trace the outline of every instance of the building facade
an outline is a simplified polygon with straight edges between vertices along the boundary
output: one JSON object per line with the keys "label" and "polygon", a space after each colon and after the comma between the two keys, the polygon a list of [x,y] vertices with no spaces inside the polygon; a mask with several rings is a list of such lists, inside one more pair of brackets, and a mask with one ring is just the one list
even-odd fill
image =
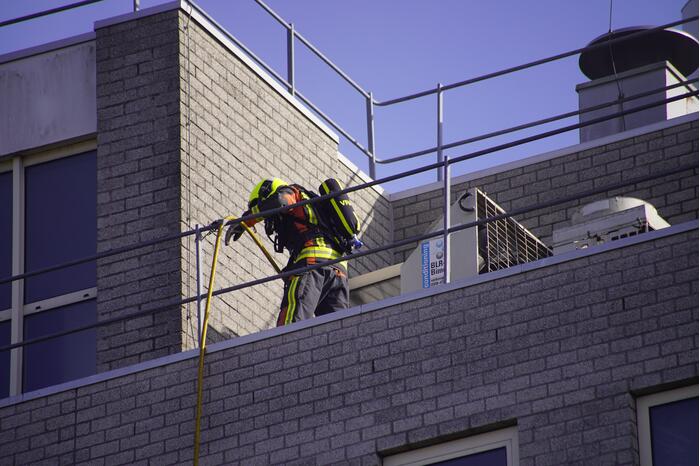
{"label": "building facade", "polygon": [[[501,464],[661,464],[647,458],[677,445],[664,441],[650,449],[652,432],[663,428],[673,406],[697,412],[698,312],[698,114],[691,114],[454,179],[453,201],[469,186],[484,190],[507,211],[667,171],[672,174],[518,215],[516,219],[546,243],[586,203],[619,195],[651,202],[670,227],[368,304],[281,328],[273,328],[282,284],[268,283],[219,296],[214,301],[205,370],[201,461],[205,464],[426,464],[461,457]],[[94,323],[107,323],[74,334],[1,352],[0,402],[0,464],[176,464],[192,462],[197,374],[197,307],[178,300],[197,294],[195,238],[177,234],[243,210],[249,190],[261,177],[278,176],[314,189],[327,176],[355,186],[368,178],[338,152],[338,136],[241,51],[214,23],[184,1],[95,23],[95,33],[0,58],[0,92],[7,101],[0,147],[0,218],[0,274],[18,275],[104,252],[148,243],[141,247],[0,285],[0,347]],[[438,184],[390,195],[375,187],[351,194],[363,218],[365,242],[374,247],[421,234],[439,217],[443,194]],[[271,275],[272,269],[246,238],[221,253],[216,289]],[[412,243],[351,262],[351,274],[358,275],[403,262],[417,244]],[[213,234],[202,240],[203,268],[208,271],[213,253]],[[133,313],[145,313],[136,319],[118,320]]]}

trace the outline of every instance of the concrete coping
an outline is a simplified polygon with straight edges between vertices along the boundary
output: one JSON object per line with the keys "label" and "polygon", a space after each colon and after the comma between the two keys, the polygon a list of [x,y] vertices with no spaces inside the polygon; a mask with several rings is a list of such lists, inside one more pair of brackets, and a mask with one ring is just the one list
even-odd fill
{"label": "concrete coping", "polygon": [[[699,223],[697,219],[660,230],[650,232],[610,242],[584,249],[572,251],[532,262],[472,277],[468,277],[443,285],[358,306],[282,327],[273,328],[207,346],[207,354],[218,352],[305,329],[319,326],[331,322],[446,293],[456,290],[567,262],[611,251],[684,233],[698,229]],[[75,389],[187,360],[198,358],[199,350],[194,349],[86,377],[0,400],[0,408],[17,404],[69,390]]]}
{"label": "concrete coping", "polygon": [[0,65],[13,61],[26,58],[48,52],[81,44],[87,42],[95,40],[95,33],[93,32],[86,33],[51,42],[28,48],[0,55]]}

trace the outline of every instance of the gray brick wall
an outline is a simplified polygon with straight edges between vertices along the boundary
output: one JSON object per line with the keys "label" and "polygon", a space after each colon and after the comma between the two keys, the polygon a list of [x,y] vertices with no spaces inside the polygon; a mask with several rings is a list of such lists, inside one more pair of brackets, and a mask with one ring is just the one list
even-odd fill
{"label": "gray brick wall", "polygon": [[[698,162],[698,120],[639,136],[499,173],[453,186],[454,200],[469,187],[479,187],[507,211],[557,199],[562,197],[684,165]],[[640,198],[655,206],[662,218],[673,224],[696,218],[698,210],[698,169],[631,186],[594,196],[517,216],[517,220],[547,244],[551,244],[552,231],[557,228],[570,225],[571,216],[580,206],[592,201],[620,195]],[[392,201],[395,225],[394,240],[400,240],[424,233],[442,212],[442,189]],[[407,245],[396,249],[394,259],[397,263],[405,260],[416,246]]]}
{"label": "gray brick wall", "polygon": [[[520,465],[638,465],[635,395],[697,382],[697,274],[698,242],[697,229],[628,246],[329,322],[210,353],[207,357],[204,399],[202,464],[381,464],[381,455],[507,425],[518,425]],[[190,464],[192,456],[196,357],[0,408],[0,464]]]}
{"label": "gray brick wall", "polygon": [[[180,86],[182,90],[181,153],[182,228],[192,228],[195,223],[205,224],[228,215],[239,215],[246,208],[249,192],[260,179],[275,176],[316,191],[319,184],[328,177],[335,177],[349,186],[360,182],[360,175],[339,161],[337,143],[254,72],[240,59],[193,20],[187,31],[187,14],[180,12]],[[282,282],[276,282],[236,292],[216,299],[210,321],[218,339],[247,334],[274,326],[282,293]],[[237,244],[222,250],[217,273],[217,289],[270,275],[275,272],[249,237],[245,236]],[[391,211],[389,202],[374,190],[350,195],[365,221],[364,238],[371,244],[380,244],[389,236]],[[187,272],[182,294],[193,296],[195,265],[192,239],[183,242],[182,269]],[[391,263],[391,255],[386,253],[354,263],[351,273],[373,270]],[[193,347],[197,321],[191,319],[186,326],[186,347]],[[207,277],[213,252],[214,236],[207,237],[205,248]],[[260,225],[257,230],[271,252],[272,247]],[[276,254],[279,263],[285,266],[287,258]]]}
{"label": "gray brick wall", "polygon": [[[97,32],[98,202],[98,251],[103,251],[177,233],[231,214],[238,215],[246,207],[249,190],[263,177],[277,176],[315,190],[324,178],[335,177],[349,185],[359,183],[360,174],[339,160],[336,141],[195,21],[181,11],[170,11],[100,28]],[[173,241],[98,261],[98,311],[100,320],[115,317],[196,294],[195,242],[191,236],[179,241]],[[196,306],[191,305],[99,329],[98,370],[103,371],[195,347],[197,330]],[[209,337],[215,341],[274,327],[282,291],[281,281],[218,297],[212,307]],[[248,237],[221,252],[215,288],[220,288],[273,274],[273,270]],[[351,195],[365,221],[364,237],[369,244],[380,244],[390,235],[391,204],[373,189]],[[389,252],[357,261],[350,273],[369,271],[390,264],[392,257]],[[204,282],[208,279],[215,237],[210,234],[203,242]],[[278,260],[284,266],[287,258],[280,256]]]}
{"label": "gray brick wall", "polygon": [[[96,29],[97,110],[98,252],[135,244],[179,231],[180,179],[179,152],[179,89],[177,69],[177,12],[171,12]],[[178,241],[171,241],[98,261],[97,274],[98,304],[98,320],[108,319],[162,304],[179,296],[181,279]],[[98,372],[179,351],[181,346],[180,310],[176,308],[162,313],[99,328],[98,341]]]}

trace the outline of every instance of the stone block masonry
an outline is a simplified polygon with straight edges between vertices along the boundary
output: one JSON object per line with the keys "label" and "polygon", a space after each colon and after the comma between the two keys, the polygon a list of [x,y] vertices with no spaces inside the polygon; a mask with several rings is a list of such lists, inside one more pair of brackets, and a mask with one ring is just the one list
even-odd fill
{"label": "stone block masonry", "polygon": [[[573,259],[405,302],[306,326],[295,326],[242,344],[214,347],[207,356],[202,443],[202,464],[380,464],[383,455],[509,425],[518,426],[520,465],[638,465],[635,395],[697,383],[697,281],[698,233],[695,229],[647,240],[627,241],[628,246],[589,252]],[[191,464],[194,420],[196,354],[165,364],[0,408],[0,464]]]}

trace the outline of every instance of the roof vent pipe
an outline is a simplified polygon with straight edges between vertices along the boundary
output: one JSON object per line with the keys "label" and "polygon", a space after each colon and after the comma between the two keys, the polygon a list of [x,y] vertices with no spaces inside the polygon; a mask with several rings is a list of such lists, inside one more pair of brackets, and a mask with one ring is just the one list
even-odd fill
{"label": "roof vent pipe", "polygon": [[[629,110],[642,105],[684,94],[697,86],[688,85],[660,91],[634,100],[620,100],[685,81],[698,67],[698,41],[688,33],[671,29],[650,31],[645,34],[634,34],[654,28],[648,26],[619,29],[602,35],[589,42],[589,46],[604,43],[611,40],[621,39],[607,47],[600,47],[585,51],[580,55],[579,68],[591,81],[575,86],[579,96],[579,108],[583,110],[606,103],[614,104],[601,109],[580,114],[580,123],[604,116]],[[693,96],[581,128],[579,133],[581,142],[587,141],[698,111],[698,99]]]}

